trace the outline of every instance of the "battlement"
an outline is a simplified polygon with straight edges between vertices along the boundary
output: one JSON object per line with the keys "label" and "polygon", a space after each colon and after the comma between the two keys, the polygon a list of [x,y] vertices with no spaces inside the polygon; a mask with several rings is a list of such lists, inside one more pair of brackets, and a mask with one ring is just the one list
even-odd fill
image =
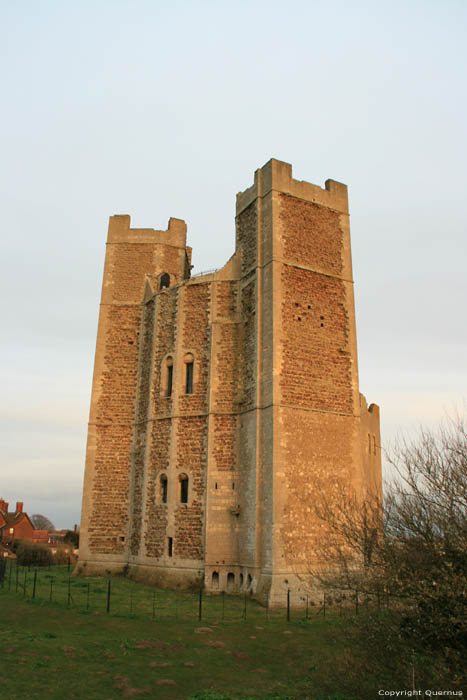
{"label": "battlement", "polygon": [[344,214],[348,214],[348,197],[346,185],[331,179],[326,180],[324,189],[308,182],[296,180],[292,177],[292,168],[291,164],[274,159],[270,159],[263,167],[255,171],[254,184],[249,188],[237,194],[236,205],[236,214],[238,215],[258,197],[263,197],[271,191],[276,191],[289,194],[300,199],[328,207]]}
{"label": "battlement", "polygon": [[160,243],[185,248],[187,227],[185,221],[180,219],[171,217],[166,230],[157,230],[150,228],[130,228],[131,219],[129,215],[114,215],[109,218],[109,222],[107,243],[115,244],[122,243]]}

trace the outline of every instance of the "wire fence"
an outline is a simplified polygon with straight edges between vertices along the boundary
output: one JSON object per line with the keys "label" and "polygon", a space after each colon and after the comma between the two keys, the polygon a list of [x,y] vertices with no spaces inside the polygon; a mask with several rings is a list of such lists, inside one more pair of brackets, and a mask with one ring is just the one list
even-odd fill
{"label": "wire fence", "polygon": [[379,611],[391,607],[391,596],[387,590],[374,595],[355,590],[336,595],[335,589],[332,594],[325,590],[313,597],[287,590],[273,608],[262,605],[252,598],[249,592],[243,594],[211,593],[202,588],[191,590],[163,590],[133,581],[122,576],[102,577],[73,577],[71,564],[39,567],[17,565],[16,560],[0,560],[0,592],[9,593],[41,605],[52,605],[74,609],[84,614],[106,613],[122,617],[143,617],[154,620],[184,620],[237,622],[250,620],[261,621],[277,620],[288,621],[305,621],[317,616],[359,614],[370,609]]}

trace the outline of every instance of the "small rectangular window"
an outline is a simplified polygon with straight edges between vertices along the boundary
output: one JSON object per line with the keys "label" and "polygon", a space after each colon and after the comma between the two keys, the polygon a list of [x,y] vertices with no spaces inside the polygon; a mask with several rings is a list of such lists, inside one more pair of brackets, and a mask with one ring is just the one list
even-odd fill
{"label": "small rectangular window", "polygon": [[162,475],[164,476],[161,476],[160,485],[160,489],[161,501],[164,505],[165,504],[167,503],[168,481],[166,475]]}
{"label": "small rectangular window", "polygon": [[186,363],[186,394],[192,394],[193,392],[193,362],[190,362]]}
{"label": "small rectangular window", "polygon": [[168,537],[168,544],[167,542],[168,550],[168,556],[171,557],[173,556],[173,539],[172,537]]}
{"label": "small rectangular window", "polygon": [[183,478],[180,482],[180,499],[181,503],[186,504],[188,503],[188,478]]}
{"label": "small rectangular window", "polygon": [[173,379],[173,365],[169,365],[167,368],[167,397],[169,397],[172,395]]}

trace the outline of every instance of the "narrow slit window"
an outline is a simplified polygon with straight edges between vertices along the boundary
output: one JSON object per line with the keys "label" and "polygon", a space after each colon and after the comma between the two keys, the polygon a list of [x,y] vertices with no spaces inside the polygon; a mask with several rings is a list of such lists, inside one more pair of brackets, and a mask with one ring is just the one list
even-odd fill
{"label": "narrow slit window", "polygon": [[194,365],[193,361],[191,361],[186,363],[186,385],[185,390],[186,394],[192,394],[193,392],[193,369]]}
{"label": "narrow slit window", "polygon": [[173,381],[173,365],[168,365],[167,370],[167,397],[169,397],[172,395]]}
{"label": "narrow slit window", "polygon": [[167,503],[168,485],[168,481],[167,476],[163,475],[162,475],[160,479],[160,497],[161,503],[165,504]]}
{"label": "narrow slit window", "polygon": [[188,497],[189,483],[188,476],[184,474],[180,476],[180,501],[183,505],[188,503]]}
{"label": "narrow slit window", "polygon": [[173,556],[173,539],[172,537],[168,537],[167,544],[167,548],[168,556],[171,557]]}

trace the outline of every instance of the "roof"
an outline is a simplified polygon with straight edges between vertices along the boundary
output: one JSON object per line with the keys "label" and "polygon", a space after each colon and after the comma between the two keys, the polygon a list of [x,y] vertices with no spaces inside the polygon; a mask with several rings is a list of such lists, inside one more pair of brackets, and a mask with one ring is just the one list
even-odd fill
{"label": "roof", "polygon": [[25,512],[16,513],[12,512],[8,513],[4,513],[3,516],[6,525],[12,526],[20,522],[25,518],[28,520],[34,530],[34,526],[29,517]]}

